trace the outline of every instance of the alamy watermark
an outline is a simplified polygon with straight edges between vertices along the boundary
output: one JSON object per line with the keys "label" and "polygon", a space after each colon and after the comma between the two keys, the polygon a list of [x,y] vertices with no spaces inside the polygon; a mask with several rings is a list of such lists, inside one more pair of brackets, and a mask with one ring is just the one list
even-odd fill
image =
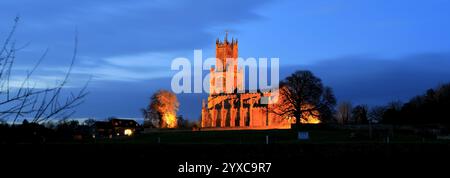
{"label": "alamy watermark", "polygon": [[[279,58],[259,58],[257,59],[252,57],[244,59],[240,57],[236,58],[219,59],[215,58],[208,58],[204,61],[202,50],[194,50],[194,54],[193,65],[188,58],[180,57],[173,59],[171,65],[171,70],[178,71],[172,78],[171,83],[171,88],[174,93],[232,93],[236,92],[239,93],[251,92],[250,93],[258,92],[271,93],[270,97],[266,97],[260,101],[266,104],[269,104],[277,101],[278,97],[279,79]],[[214,85],[211,89],[209,85]]]}

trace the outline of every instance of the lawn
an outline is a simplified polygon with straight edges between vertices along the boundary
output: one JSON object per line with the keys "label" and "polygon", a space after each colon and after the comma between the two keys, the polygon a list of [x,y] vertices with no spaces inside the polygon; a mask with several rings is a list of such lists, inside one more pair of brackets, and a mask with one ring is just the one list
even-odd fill
{"label": "lawn", "polygon": [[433,139],[426,139],[422,136],[410,133],[404,133],[400,132],[389,136],[381,135],[374,135],[371,139],[368,132],[360,131],[356,132],[347,130],[305,130],[309,133],[309,140],[298,140],[297,135],[297,131],[286,129],[282,129],[280,130],[238,130],[216,131],[166,131],[142,134],[137,135],[130,137],[123,137],[112,139],[100,140],[99,143],[116,143],[139,144],[143,143],[166,144],[266,144],[267,138],[269,144],[291,144],[314,143],[378,143],[382,144],[387,143],[422,143],[449,142]]}

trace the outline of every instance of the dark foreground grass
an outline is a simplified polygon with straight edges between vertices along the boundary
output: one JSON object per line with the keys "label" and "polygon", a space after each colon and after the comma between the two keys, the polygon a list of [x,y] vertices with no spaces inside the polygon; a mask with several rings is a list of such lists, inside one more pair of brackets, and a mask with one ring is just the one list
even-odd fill
{"label": "dark foreground grass", "polygon": [[113,139],[107,139],[99,141],[101,143],[115,143],[138,144],[145,144],[149,143],[160,144],[268,144],[292,144],[315,143],[444,143],[449,142],[444,140],[429,139],[422,136],[409,133],[401,133],[401,132],[388,136],[380,136],[380,135],[369,137],[369,132],[357,132],[345,130],[306,130],[309,134],[309,140],[298,140],[298,131],[283,129],[285,130],[238,130],[216,131],[165,131],[142,134],[131,137],[125,137]]}
{"label": "dark foreground grass", "polygon": [[[446,170],[447,163],[450,158],[450,145],[446,143],[358,143],[354,142],[338,143],[307,143],[299,144],[295,143],[275,144],[168,144],[140,143],[136,139],[133,144],[114,142],[93,144],[89,143],[46,144],[42,145],[23,144],[1,145],[0,150],[3,154],[1,158],[3,163],[2,170],[16,173],[23,173],[28,172],[34,175],[60,175],[57,177],[96,175],[100,177],[135,177],[144,175],[148,177],[167,177],[185,175],[177,171],[180,164],[210,164],[221,169],[214,172],[210,175],[268,176],[294,175],[296,174],[322,176],[329,174],[336,176],[341,175],[368,173],[381,176],[398,172],[404,175],[419,171],[427,172],[428,177],[434,177],[429,173],[440,174]],[[271,163],[272,167],[269,173],[222,173],[223,163]],[[188,175],[203,176],[203,173],[193,173]],[[15,168],[20,168],[21,171],[11,171]],[[55,174],[55,171],[61,171],[61,173]]]}
{"label": "dark foreground grass", "polygon": [[[271,176],[280,177],[280,175],[312,175],[316,176],[330,174],[334,176],[356,174],[360,177],[361,173],[382,176],[396,171],[403,175],[419,171],[427,172],[427,177],[445,172],[450,155],[450,143],[441,141],[425,140],[420,136],[403,133],[396,133],[389,143],[380,138],[369,139],[360,133],[355,137],[353,132],[338,130],[310,130],[310,141],[297,141],[297,132],[290,130],[239,130],[237,131],[166,131],[112,139],[98,140],[91,142],[76,142],[33,144],[4,144],[0,145],[1,160],[4,164],[2,170],[17,173],[32,173],[36,175],[56,175],[60,177],[78,176],[83,177],[87,175],[99,177],[167,177],[184,175],[199,176],[204,176],[203,172],[187,174],[178,172],[178,166],[184,164],[210,164],[220,168],[209,175],[212,176],[232,176],[236,175],[245,176]],[[222,173],[223,163],[271,163],[272,167],[269,173]],[[269,144],[265,143],[265,137],[269,135]]]}

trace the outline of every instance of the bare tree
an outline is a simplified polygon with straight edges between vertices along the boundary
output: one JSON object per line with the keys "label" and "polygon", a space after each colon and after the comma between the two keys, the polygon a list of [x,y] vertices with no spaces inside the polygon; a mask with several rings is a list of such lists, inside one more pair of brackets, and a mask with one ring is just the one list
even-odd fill
{"label": "bare tree", "polygon": [[152,108],[149,105],[149,107],[141,109],[141,112],[144,118],[144,127],[155,127],[159,128],[161,124],[161,120],[160,116],[157,111]]}
{"label": "bare tree", "polygon": [[382,121],[384,113],[385,113],[387,109],[385,108],[387,107],[379,106],[376,106],[372,107],[368,113],[368,119],[370,123],[377,123],[381,121]]}
{"label": "bare tree", "polygon": [[342,102],[338,105],[337,109],[336,118],[337,116],[338,123],[343,124],[348,124],[350,119],[352,116],[352,104],[349,102]]}
{"label": "bare tree", "polygon": [[301,124],[301,120],[308,121],[309,116],[317,117],[322,120],[327,119],[323,116],[329,116],[333,110],[336,100],[330,87],[324,87],[320,79],[313,75],[313,73],[309,71],[297,71],[280,83],[279,93],[280,97],[278,101],[270,111],[284,118],[295,117],[297,126]]}
{"label": "bare tree", "polygon": [[48,49],[46,50],[31,69],[26,72],[25,78],[21,81],[19,87],[15,87],[11,85],[11,77],[14,71],[14,65],[16,58],[16,53],[26,46],[17,48],[13,39],[17,27],[19,22],[19,17],[16,17],[11,30],[0,49],[0,119],[7,120],[12,120],[13,125],[20,118],[29,118],[35,123],[41,123],[56,118],[67,118],[74,114],[74,108],[82,103],[87,94],[86,89],[88,82],[76,93],[70,93],[67,97],[63,97],[62,95],[63,90],[67,83],[73,68],[77,55],[77,48],[78,38],[75,34],[74,45],[74,49],[69,67],[65,74],[63,80],[52,87],[43,88],[37,88],[35,83],[31,81],[32,76],[46,56],[48,52]]}
{"label": "bare tree", "polygon": [[368,110],[366,105],[356,105],[352,110],[352,121],[357,124],[364,124],[368,123],[368,121],[367,114]]}

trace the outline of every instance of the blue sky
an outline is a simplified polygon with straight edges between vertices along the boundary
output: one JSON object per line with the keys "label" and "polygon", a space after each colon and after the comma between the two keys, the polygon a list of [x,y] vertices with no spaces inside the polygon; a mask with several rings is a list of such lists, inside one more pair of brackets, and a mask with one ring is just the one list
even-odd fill
{"label": "blue sky", "polygon": [[[21,73],[34,64],[40,55],[49,47],[49,53],[33,80],[43,87],[53,84],[55,80],[60,80],[70,61],[75,31],[79,34],[78,57],[68,90],[78,89],[92,75],[92,81],[89,86],[90,93],[83,105],[79,107],[75,117],[91,117],[102,118],[113,116],[134,118],[141,117],[139,109],[146,106],[152,93],[161,88],[170,89],[170,80],[173,74],[170,70],[170,61],[179,56],[192,57],[194,49],[203,49],[204,57],[213,57],[216,37],[223,38],[224,30],[230,30],[230,35],[239,39],[239,52],[241,57],[280,57],[281,78],[297,70],[311,70],[333,89],[339,101],[350,101],[356,104],[365,103],[372,105],[383,104],[392,100],[405,100],[439,84],[450,82],[450,1],[442,0],[328,0],[320,1],[290,0],[238,0],[220,1],[198,0],[193,1],[175,0],[146,0],[114,1],[110,0],[64,1],[2,0],[0,4],[0,36],[2,40],[7,34],[16,15],[20,15],[21,19],[15,38],[17,44],[28,45],[17,54],[16,79],[21,79]],[[179,95],[181,106],[179,113],[193,120],[199,117],[201,100],[206,94]]]}

